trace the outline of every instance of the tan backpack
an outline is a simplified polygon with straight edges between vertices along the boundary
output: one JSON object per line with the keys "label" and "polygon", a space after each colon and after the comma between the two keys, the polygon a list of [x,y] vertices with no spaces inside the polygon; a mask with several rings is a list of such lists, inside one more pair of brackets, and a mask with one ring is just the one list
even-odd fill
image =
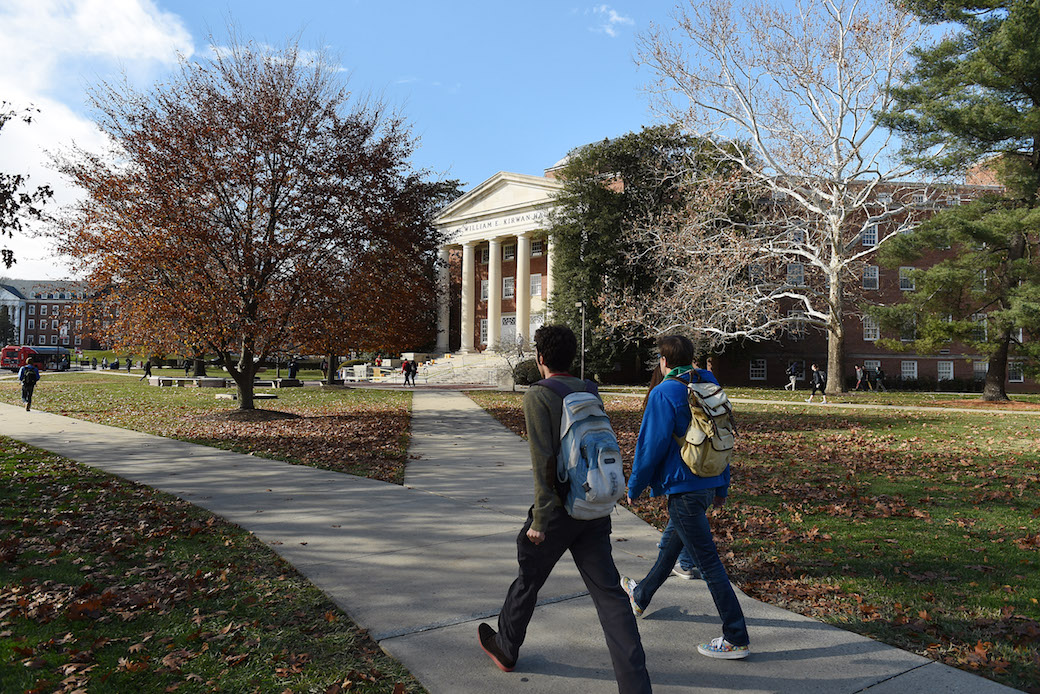
{"label": "tan backpack", "polygon": [[731,461],[737,429],[730,402],[721,386],[708,382],[692,382],[688,384],[676,378],[687,387],[689,403],[691,410],[691,422],[684,437],[675,437],[683,461],[696,476],[711,477],[720,475]]}

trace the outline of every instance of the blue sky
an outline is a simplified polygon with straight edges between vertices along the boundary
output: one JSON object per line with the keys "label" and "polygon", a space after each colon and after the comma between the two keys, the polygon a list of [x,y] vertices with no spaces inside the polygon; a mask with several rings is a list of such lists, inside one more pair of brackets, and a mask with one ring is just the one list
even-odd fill
{"label": "blue sky", "polygon": [[[144,88],[175,70],[177,53],[203,58],[209,51],[211,33],[218,43],[226,42],[229,20],[240,36],[279,46],[297,35],[302,49],[325,49],[340,61],[355,92],[375,94],[403,113],[421,140],[414,162],[438,175],[459,178],[470,188],[500,170],[539,175],[576,145],[629,132],[654,121],[641,87],[650,79],[649,71],[634,64],[635,37],[652,22],[667,23],[673,1],[591,3],[532,2],[414,2],[382,3],[353,0],[233,0],[224,3],[201,0],[0,0],[0,99],[20,106],[32,102],[43,110],[34,126],[9,125],[0,136],[0,171],[29,171],[34,183],[54,183],[64,203],[75,196],[47,166],[47,151],[59,150],[73,140],[88,147],[100,142],[91,125],[85,90],[92,84],[126,75],[137,86]],[[20,262],[7,275],[20,278],[64,276],[65,265],[51,256],[44,241],[14,244]]]}

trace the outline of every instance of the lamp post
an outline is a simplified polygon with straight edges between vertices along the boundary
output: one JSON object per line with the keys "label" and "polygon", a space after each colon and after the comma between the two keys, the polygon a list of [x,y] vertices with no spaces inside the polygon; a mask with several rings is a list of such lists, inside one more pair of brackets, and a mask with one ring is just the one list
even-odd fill
{"label": "lamp post", "polygon": [[582,327],[581,328],[581,351],[580,374],[580,378],[584,381],[585,353],[585,309],[583,300],[575,303],[575,307],[581,310]]}

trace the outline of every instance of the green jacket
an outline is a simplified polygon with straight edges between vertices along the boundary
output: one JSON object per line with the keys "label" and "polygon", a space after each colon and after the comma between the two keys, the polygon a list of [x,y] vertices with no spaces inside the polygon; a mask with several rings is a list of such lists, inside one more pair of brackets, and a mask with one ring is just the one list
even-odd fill
{"label": "green jacket", "polygon": [[[532,529],[539,532],[545,532],[550,514],[554,509],[563,505],[556,488],[557,463],[556,458],[560,443],[560,428],[563,408],[562,399],[549,389],[542,386],[532,386],[524,396],[523,405],[534,478],[534,497]],[[574,390],[585,391],[585,384],[581,379],[569,376],[556,376]]]}

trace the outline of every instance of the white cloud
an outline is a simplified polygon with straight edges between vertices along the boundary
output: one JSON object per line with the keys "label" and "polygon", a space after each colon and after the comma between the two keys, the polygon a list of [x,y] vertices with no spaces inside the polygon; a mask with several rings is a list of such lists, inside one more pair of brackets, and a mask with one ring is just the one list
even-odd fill
{"label": "white cloud", "polygon": [[[49,207],[75,202],[78,193],[51,168],[49,153],[57,153],[75,143],[87,149],[100,149],[106,140],[82,111],[85,103],[84,89],[88,84],[115,77],[123,70],[132,81],[148,81],[176,64],[178,53],[188,58],[195,52],[191,34],[176,15],[159,10],[152,0],[4,0],[0,5],[0,98],[19,109],[33,104],[41,111],[30,126],[11,121],[0,134],[0,171],[28,174],[31,187],[47,184],[55,189],[55,203]],[[68,273],[63,262],[50,254],[49,241],[20,237],[3,239],[3,245],[14,249],[19,263],[2,274],[20,278],[59,278]]]}
{"label": "white cloud", "polygon": [[629,17],[621,15],[605,3],[592,8],[592,13],[601,22],[593,27],[593,31],[604,33],[613,38],[619,36],[619,27],[626,25],[634,25],[634,20]]}

